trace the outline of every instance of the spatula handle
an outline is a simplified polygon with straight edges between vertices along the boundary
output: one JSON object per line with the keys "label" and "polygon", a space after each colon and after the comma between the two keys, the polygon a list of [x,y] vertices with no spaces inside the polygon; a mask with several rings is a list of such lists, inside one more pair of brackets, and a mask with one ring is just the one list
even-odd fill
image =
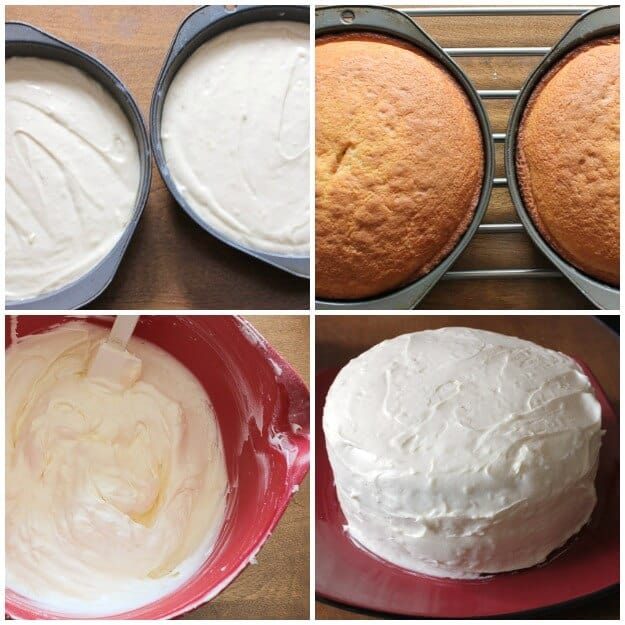
{"label": "spatula handle", "polygon": [[139,315],[118,315],[114,323],[108,340],[116,344],[125,349],[133,333],[139,319]]}

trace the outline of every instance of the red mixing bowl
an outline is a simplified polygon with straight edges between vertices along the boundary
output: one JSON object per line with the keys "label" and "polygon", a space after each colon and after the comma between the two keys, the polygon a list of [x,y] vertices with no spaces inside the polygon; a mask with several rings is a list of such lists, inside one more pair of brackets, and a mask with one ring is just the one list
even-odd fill
{"label": "red mixing bowl", "polygon": [[[210,397],[219,422],[224,448],[230,488],[224,525],[211,555],[194,577],[177,590],[141,608],[107,617],[113,619],[158,619],[171,618],[189,611],[213,598],[235,578],[258,552],[280,519],[291,497],[308,471],[310,459],[309,392],[304,382],[292,368],[246,320],[231,316],[165,316],[141,316],[135,335],[156,344],[177,358],[197,377]],[[36,316],[5,317],[6,347],[14,338],[41,332],[59,324],[82,318],[89,322],[105,326],[112,325],[113,317]],[[43,610],[27,599],[6,589],[6,612],[11,617],[25,619],[81,618]]]}

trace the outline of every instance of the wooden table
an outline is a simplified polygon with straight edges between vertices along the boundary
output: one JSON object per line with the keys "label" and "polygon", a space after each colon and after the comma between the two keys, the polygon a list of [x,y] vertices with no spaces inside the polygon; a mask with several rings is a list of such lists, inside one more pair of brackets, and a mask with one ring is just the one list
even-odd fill
{"label": "wooden table", "polygon": [[[380,341],[408,332],[450,326],[464,326],[495,331],[524,338],[582,359],[594,373],[612,405],[618,413],[620,404],[619,365],[619,337],[595,318],[587,316],[403,316],[316,316],[316,370],[344,364],[349,360]],[[619,618],[619,596],[616,592],[574,607],[561,608],[548,612],[551,618],[577,618],[614,619]],[[353,611],[318,600],[316,604],[316,619],[353,619],[366,617]]]}
{"label": "wooden table", "polygon": [[[169,194],[154,164],[151,191],[141,219],[121,265],[111,285],[89,308],[100,309],[309,309],[309,281],[295,277],[235,250],[213,238],[186,215]],[[153,87],[179,23],[195,8],[190,6],[6,6],[5,19],[23,21],[39,27],[95,56],[119,76],[136,99],[147,124]]]}

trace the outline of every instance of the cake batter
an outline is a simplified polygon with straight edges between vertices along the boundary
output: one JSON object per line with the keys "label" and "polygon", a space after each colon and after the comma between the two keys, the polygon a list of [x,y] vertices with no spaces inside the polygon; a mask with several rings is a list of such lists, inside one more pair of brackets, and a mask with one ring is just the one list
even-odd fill
{"label": "cake batter", "polygon": [[111,95],[97,82],[79,69],[61,62],[31,57],[11,57],[5,61],[6,149],[6,298],[11,301],[30,298],[53,291],[77,279],[101,261],[120,238],[132,216],[140,183],[140,163],[137,143],[129,121]]}
{"label": "cake batter", "polygon": [[168,89],[163,108],[161,134],[167,167],[181,194],[202,219],[228,238],[252,249],[286,255],[305,256],[309,254],[309,26],[302,23],[283,21],[253,23],[221,34],[199,47],[179,69]]}

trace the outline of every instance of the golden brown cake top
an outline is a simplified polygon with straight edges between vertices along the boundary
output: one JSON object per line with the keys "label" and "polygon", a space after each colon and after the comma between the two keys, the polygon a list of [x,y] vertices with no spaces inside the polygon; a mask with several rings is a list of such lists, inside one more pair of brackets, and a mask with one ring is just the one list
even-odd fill
{"label": "golden brown cake top", "polygon": [[619,157],[619,38],[615,36],[592,41],[579,47],[561,60],[537,86],[525,110],[519,131],[517,154],[517,174],[525,205],[542,236],[562,257],[581,270],[605,282],[618,285],[620,256],[619,191],[620,162]]}
{"label": "golden brown cake top", "polygon": [[424,52],[400,40],[371,34],[323,37],[317,41],[316,56],[316,288],[318,296],[335,299],[365,298],[397,288],[429,272],[453,249],[472,219],[481,191],[484,161],[482,138],[475,113],[466,94],[450,73]]}

